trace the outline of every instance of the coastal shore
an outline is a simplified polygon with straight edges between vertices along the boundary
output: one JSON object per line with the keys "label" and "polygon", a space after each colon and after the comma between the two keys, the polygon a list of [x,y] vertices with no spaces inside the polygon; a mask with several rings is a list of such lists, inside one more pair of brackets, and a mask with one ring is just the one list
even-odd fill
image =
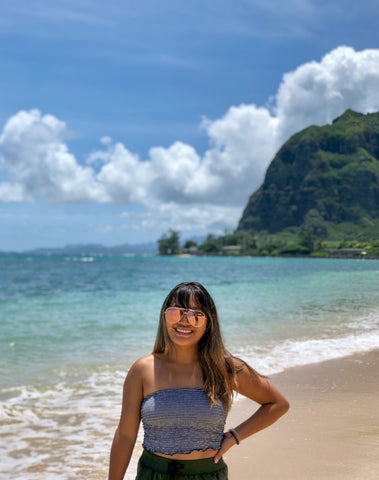
{"label": "coastal shore", "polygon": [[[271,377],[270,381],[281,390],[291,403],[290,411],[274,425],[245,440],[238,446],[233,447],[225,456],[229,469],[229,479],[234,480],[295,480],[299,479],[316,480],[373,480],[378,478],[379,470],[378,460],[379,456],[379,350],[300,367],[296,367]],[[256,405],[245,398],[236,402],[228,418],[227,429],[237,425],[255,410]]]}

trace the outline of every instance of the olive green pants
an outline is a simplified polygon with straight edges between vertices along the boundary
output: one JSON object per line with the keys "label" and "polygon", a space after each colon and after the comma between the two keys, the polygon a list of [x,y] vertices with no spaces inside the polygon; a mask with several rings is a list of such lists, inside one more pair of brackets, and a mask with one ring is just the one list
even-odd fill
{"label": "olive green pants", "polygon": [[228,471],[227,466],[222,458],[216,465],[212,457],[198,460],[173,460],[153,454],[144,450],[139,460],[136,480],[228,480]]}

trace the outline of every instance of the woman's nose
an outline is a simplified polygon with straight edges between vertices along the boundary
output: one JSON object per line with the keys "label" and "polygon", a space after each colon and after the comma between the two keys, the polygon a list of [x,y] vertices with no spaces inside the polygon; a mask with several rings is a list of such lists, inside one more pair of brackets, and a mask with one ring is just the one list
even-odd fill
{"label": "woman's nose", "polygon": [[182,323],[189,323],[188,320],[188,316],[187,318],[188,312],[186,312],[184,311],[181,316],[180,321]]}

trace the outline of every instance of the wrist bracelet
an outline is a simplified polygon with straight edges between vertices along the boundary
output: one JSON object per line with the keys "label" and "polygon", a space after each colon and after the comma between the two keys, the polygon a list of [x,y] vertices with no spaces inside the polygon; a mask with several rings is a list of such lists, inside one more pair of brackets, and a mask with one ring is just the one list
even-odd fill
{"label": "wrist bracelet", "polygon": [[239,437],[236,431],[234,430],[236,429],[229,429],[230,434],[231,433],[235,440],[237,445],[239,445],[240,442]]}

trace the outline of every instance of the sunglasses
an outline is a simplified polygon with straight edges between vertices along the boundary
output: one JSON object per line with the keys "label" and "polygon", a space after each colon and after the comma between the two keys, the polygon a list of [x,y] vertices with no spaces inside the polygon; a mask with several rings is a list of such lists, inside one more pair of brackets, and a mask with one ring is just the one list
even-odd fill
{"label": "sunglasses", "polygon": [[201,311],[183,308],[177,307],[168,307],[164,313],[166,322],[170,325],[174,324],[179,322],[183,316],[186,315],[188,323],[190,323],[194,327],[200,327],[204,325],[206,321],[206,315]]}

